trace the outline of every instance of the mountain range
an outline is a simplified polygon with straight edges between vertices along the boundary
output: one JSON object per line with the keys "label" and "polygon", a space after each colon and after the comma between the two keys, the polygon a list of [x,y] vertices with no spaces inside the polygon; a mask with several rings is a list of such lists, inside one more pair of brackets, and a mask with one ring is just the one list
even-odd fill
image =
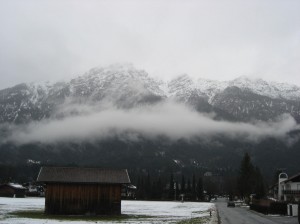
{"label": "mountain range", "polygon": [[[217,81],[192,78],[185,74],[168,81],[152,78],[146,71],[135,68],[131,65],[122,65],[117,64],[106,67],[96,67],[84,74],[69,81],[53,83],[23,83],[0,91],[0,140],[11,134],[10,126],[23,127],[29,124],[32,129],[38,128],[37,124],[52,120],[59,121],[70,115],[60,108],[73,106],[111,107],[126,111],[145,106],[161,105],[158,103],[172,101],[185,105],[193,111],[200,114],[207,114],[215,121],[224,121],[223,125],[228,123],[257,124],[257,130],[270,122],[276,121],[280,116],[285,115],[291,116],[298,125],[300,121],[300,87],[289,84],[270,82],[259,79],[253,79],[242,76],[230,81]],[[264,174],[271,176],[279,168],[286,168],[292,172],[299,172],[300,143],[299,136],[299,131],[292,131],[279,139],[275,136],[266,137],[258,141],[247,141],[222,135],[218,135],[210,139],[202,138],[195,141],[182,138],[175,141],[169,139],[165,136],[160,135],[156,138],[148,138],[142,135],[138,141],[125,140],[117,136],[93,140],[53,142],[27,142],[22,144],[11,141],[0,141],[0,164],[20,165],[30,163],[47,165],[70,165],[124,167],[136,173],[152,170],[158,174],[172,171],[197,172],[212,171],[229,173],[237,169],[239,163],[245,152],[250,153],[254,163],[262,168]],[[183,123],[188,117],[182,116]],[[75,110],[70,114],[79,112]]]}
{"label": "mountain range", "polygon": [[251,79],[243,76],[230,81],[217,81],[202,79],[194,79],[185,74],[166,82],[159,80],[150,77],[146,71],[136,69],[131,65],[112,65],[107,67],[98,67],[92,69],[83,75],[66,82],[48,83],[40,83],[20,84],[13,87],[0,90],[0,123],[4,122],[25,123],[33,120],[37,121],[51,117],[58,107],[66,103],[95,104],[102,102],[108,102],[119,108],[132,108],[142,104],[150,104],[169,99],[183,102],[193,107],[200,112],[214,112],[222,119],[228,120],[241,121],[261,120],[265,121],[274,119],[280,115],[287,113],[292,115],[298,123],[300,120],[300,87],[293,85],[282,83],[268,82],[261,79]]}

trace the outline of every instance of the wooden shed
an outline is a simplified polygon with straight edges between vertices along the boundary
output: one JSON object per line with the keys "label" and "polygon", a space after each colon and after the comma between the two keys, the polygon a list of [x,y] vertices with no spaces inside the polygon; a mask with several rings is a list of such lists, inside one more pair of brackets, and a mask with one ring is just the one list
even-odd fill
{"label": "wooden shed", "polygon": [[113,214],[116,215],[121,214],[121,190],[122,184],[130,184],[130,181],[127,170],[104,169],[94,168],[54,167],[42,167],[36,181],[45,183],[46,186],[45,191],[45,214],[52,214],[77,215],[109,215]]}

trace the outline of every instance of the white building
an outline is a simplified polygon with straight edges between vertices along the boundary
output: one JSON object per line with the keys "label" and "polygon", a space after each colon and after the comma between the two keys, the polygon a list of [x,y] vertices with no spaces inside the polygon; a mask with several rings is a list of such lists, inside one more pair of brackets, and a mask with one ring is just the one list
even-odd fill
{"label": "white building", "polygon": [[284,201],[295,202],[299,202],[300,200],[300,173],[297,174],[285,180],[280,183],[281,187],[281,196],[279,199],[283,200],[282,199],[282,196]]}
{"label": "white building", "polygon": [[300,200],[300,173],[297,174],[289,178],[287,174],[285,173],[279,173],[278,183],[274,185],[270,188],[270,196],[280,201],[293,202],[299,202]]}

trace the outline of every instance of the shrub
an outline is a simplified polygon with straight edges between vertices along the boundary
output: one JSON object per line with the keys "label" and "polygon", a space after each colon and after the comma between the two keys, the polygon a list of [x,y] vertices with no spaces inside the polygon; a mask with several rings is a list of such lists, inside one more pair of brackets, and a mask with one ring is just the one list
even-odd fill
{"label": "shrub", "polygon": [[274,214],[287,215],[287,203],[285,202],[271,202],[270,201],[269,206],[258,204],[260,203],[254,203],[250,205],[250,209],[264,214]]}
{"label": "shrub", "polygon": [[285,202],[273,202],[270,204],[269,213],[270,214],[274,214],[287,215],[287,203]]}
{"label": "shrub", "polygon": [[267,214],[268,214],[269,207],[256,204],[251,204],[250,207],[250,209],[256,211],[260,213]]}

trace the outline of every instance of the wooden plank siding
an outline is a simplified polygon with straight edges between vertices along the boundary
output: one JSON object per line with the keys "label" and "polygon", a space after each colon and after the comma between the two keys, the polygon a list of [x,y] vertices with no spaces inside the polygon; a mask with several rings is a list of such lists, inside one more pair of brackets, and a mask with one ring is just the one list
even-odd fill
{"label": "wooden plank siding", "polygon": [[92,215],[115,214],[117,215],[121,214],[121,184],[85,184],[59,183],[48,183],[46,188],[45,197],[46,195],[45,208],[45,214],[55,214],[78,215],[83,215],[81,214]]}
{"label": "wooden plank siding", "polygon": [[46,184],[45,199],[45,213],[49,214],[70,215],[110,215],[121,214],[121,188],[122,184],[130,184],[130,179],[126,169],[112,169],[92,168],[70,167],[42,167],[38,176],[37,181]]}

